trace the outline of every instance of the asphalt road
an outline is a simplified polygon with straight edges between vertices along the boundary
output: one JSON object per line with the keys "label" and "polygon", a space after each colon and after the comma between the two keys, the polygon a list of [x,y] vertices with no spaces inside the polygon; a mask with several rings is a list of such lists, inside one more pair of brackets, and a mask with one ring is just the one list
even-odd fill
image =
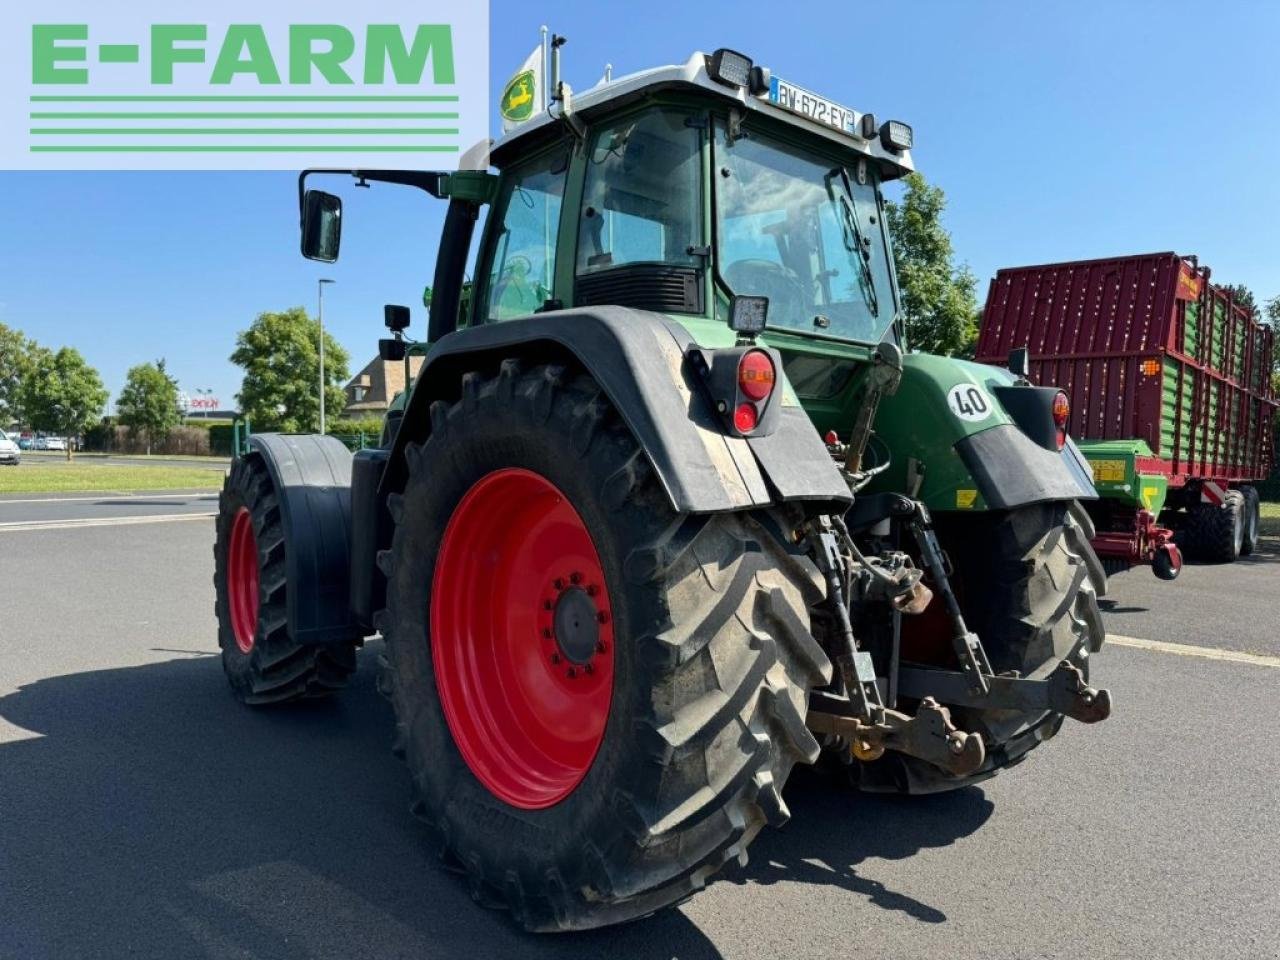
{"label": "asphalt road", "polygon": [[[902,800],[854,796],[814,777],[794,778],[785,795],[794,819],[753,844],[749,865],[733,868],[682,908],[627,927],[583,935],[532,938],[472,902],[463,885],[437,864],[428,838],[407,811],[408,779],[387,751],[391,716],[372,683],[378,643],[365,650],[353,687],[334,700],[258,712],[236,705],[224,686],[214,640],[210,518],[143,524],[0,529],[0,958],[148,957],[327,958],[613,958],[918,957],[1262,958],[1280,956],[1280,808],[1275,801],[1280,745],[1270,718],[1280,681],[1277,667],[1111,645],[1095,659],[1096,678],[1114,692],[1115,714],[1101,726],[1069,726],[1022,765],[986,784],[950,795]],[[1111,630],[1132,636],[1251,648],[1274,620],[1275,572],[1259,566],[1265,593],[1222,595],[1234,572],[1211,567],[1147,599],[1145,579],[1118,579]],[[1190,606],[1225,632],[1202,636],[1186,618]],[[0,523],[21,506],[0,502]],[[68,520],[86,508],[67,502]],[[173,513],[168,500],[147,509]],[[1227,608],[1248,607],[1238,622]]]}
{"label": "asphalt road", "polygon": [[141,520],[154,521],[183,518],[193,515],[211,515],[217,512],[218,493],[209,491],[195,492],[150,492],[131,494],[0,494],[0,531],[32,528],[73,528],[81,526],[135,524]]}

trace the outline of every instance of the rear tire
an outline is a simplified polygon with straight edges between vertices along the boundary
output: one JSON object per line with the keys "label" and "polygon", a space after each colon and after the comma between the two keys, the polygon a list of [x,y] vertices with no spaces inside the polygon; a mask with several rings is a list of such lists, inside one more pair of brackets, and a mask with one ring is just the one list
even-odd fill
{"label": "rear tire", "polygon": [[[1023,677],[1043,677],[1079,646],[1074,662],[1088,678],[1090,654],[1102,645],[1106,633],[1096,598],[1106,587],[1106,578],[1073,508],[1065,502],[1054,502],[983,515],[941,515],[936,518],[938,537],[954,568],[952,580],[969,628],[980,636],[995,673],[1016,669]],[[958,778],[922,760],[893,752],[870,764],[855,764],[849,769],[854,782],[861,789],[878,792],[932,793],[952,790],[982,781],[1024,759],[1027,753],[1056,733],[1065,718],[1056,712],[983,711],[952,706],[951,713],[957,728],[982,734],[988,748],[985,764],[973,774]],[[914,655],[931,663],[949,655],[949,641],[935,636],[946,620],[920,621],[930,631],[929,641],[915,647]],[[913,659],[910,631],[916,626],[904,618],[903,660]],[[915,703],[900,704],[912,714]]]}
{"label": "rear tire", "polygon": [[1244,485],[1238,488],[1244,498],[1244,516],[1240,555],[1244,556],[1251,555],[1259,544],[1260,518],[1260,496],[1256,488],[1250,485]]}
{"label": "rear tire", "polygon": [[1215,563],[1231,563],[1238,559],[1243,550],[1245,519],[1245,498],[1239,489],[1227,490],[1222,505],[1199,502],[1190,509],[1184,529],[1185,533],[1183,551],[1193,559]]}
{"label": "rear tire", "polygon": [[[417,813],[437,833],[444,861],[465,874],[475,900],[507,910],[528,930],[551,931],[596,927],[642,917],[691,896],[728,860],[745,860],[746,847],[765,823],[782,824],[789,815],[780,793],[794,762],[816,760],[818,745],[805,726],[808,690],[830,679],[830,662],[810,635],[806,608],[821,597],[813,568],[768,532],[766,517],[744,513],[693,516],[676,514],[635,441],[592,378],[545,365],[524,370],[509,359],[496,376],[465,375],[459,402],[433,404],[431,437],[406,449],[409,482],[388,505],[397,521],[392,549],[379,557],[388,578],[388,611],[380,618],[389,656],[382,682],[397,715],[396,751],[410,767]],[[496,789],[505,782],[481,764],[488,743],[504,740],[501,729],[481,739],[456,714],[454,669],[434,648],[469,636],[474,658],[487,657],[492,630],[478,630],[479,613],[463,623],[433,617],[433,603],[444,603],[451,574],[436,570],[441,557],[459,556],[450,547],[454,520],[493,477],[517,472],[537,476],[563,495],[589,533],[604,581],[595,602],[609,609],[612,681],[606,724],[580,778],[545,805],[534,795]],[[495,557],[489,577],[475,587],[501,608],[512,595],[505,557],[518,555],[529,538],[495,542],[477,525],[475,554]],[[524,662],[531,672],[550,661],[550,650]],[[496,702],[469,704],[477,714],[507,707]],[[537,690],[512,673],[507,690]],[[516,749],[508,766],[520,773],[526,756]],[[529,645],[536,647],[547,635],[530,629]],[[562,575],[552,559],[546,576]]]}
{"label": "rear tire", "polygon": [[234,459],[220,496],[214,548],[216,605],[223,668],[235,696],[245,704],[262,705],[327,695],[341,689],[354,669],[356,638],[346,643],[322,646],[299,646],[289,637],[285,602],[287,590],[285,539],[279,503],[270,474],[258,455]]}

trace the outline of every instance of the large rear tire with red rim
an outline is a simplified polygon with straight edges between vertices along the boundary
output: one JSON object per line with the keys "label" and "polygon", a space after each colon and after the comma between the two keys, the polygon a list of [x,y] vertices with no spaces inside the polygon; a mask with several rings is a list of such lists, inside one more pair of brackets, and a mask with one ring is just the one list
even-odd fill
{"label": "large rear tire with red rim", "polygon": [[293,642],[287,630],[285,601],[288,589],[285,560],[286,545],[279,504],[269,471],[255,453],[233,461],[220,496],[214,547],[216,607],[223,667],[235,697],[248,704],[261,705],[326,695],[342,688],[355,667],[355,636],[350,642],[319,646],[301,646]]}
{"label": "large rear tire with red rim", "polygon": [[632,436],[591,377],[548,365],[530,368],[508,359],[497,371],[464,375],[460,400],[432,405],[430,438],[407,447],[408,485],[388,502],[396,526],[392,548],[379,557],[388,579],[388,609],[378,618],[388,651],[382,684],[397,714],[397,749],[412,773],[416,813],[433,827],[447,861],[465,873],[477,901],[508,909],[525,929],[548,931],[595,927],[640,917],[689,897],[724,863],[741,857],[761,826],[787,818],[780,790],[794,762],[815,760],[819,747],[804,725],[809,689],[830,679],[830,663],[809,632],[807,608],[821,598],[813,568],[770,532],[770,518],[758,514],[682,515],[675,513]]}

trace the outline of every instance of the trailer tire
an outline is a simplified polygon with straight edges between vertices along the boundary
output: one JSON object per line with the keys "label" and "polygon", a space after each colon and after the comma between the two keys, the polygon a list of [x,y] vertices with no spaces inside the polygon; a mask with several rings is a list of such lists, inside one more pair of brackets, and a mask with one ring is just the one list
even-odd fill
{"label": "trailer tire", "polygon": [[[415,813],[433,829],[444,861],[464,874],[477,902],[509,911],[520,926],[535,931],[585,929],[642,917],[688,898],[729,860],[745,861],[746,847],[765,823],[782,824],[789,815],[780,793],[794,762],[814,762],[820,749],[804,724],[809,690],[830,680],[831,664],[809,632],[808,608],[822,597],[815,568],[772,532],[770,517],[758,513],[676,514],[629,430],[591,377],[555,366],[523,366],[511,358],[494,374],[464,374],[460,400],[432,404],[430,437],[407,448],[407,486],[387,504],[396,525],[391,549],[378,557],[388,580],[388,609],[378,617],[388,653],[380,683],[397,716],[395,752],[409,765]],[[548,733],[539,746],[555,767],[523,749],[563,699],[582,750],[567,747],[566,734]],[[571,593],[586,625],[605,624],[578,648],[580,622],[559,619]],[[560,516],[560,541],[545,540],[545,516]],[[525,603],[523,583],[534,583],[544,600]],[[523,727],[504,721],[520,710],[530,719]]]}
{"label": "trailer tire", "polygon": [[1227,490],[1222,504],[1196,503],[1189,512],[1184,530],[1183,548],[1193,559],[1215,563],[1230,563],[1236,561],[1242,553],[1245,528],[1246,500],[1240,489]]}
{"label": "trailer tire", "polygon": [[1258,545],[1260,532],[1260,496],[1256,488],[1250,485],[1243,485],[1238,488],[1244,498],[1244,507],[1243,530],[1241,543],[1240,556],[1246,556],[1251,555]]}
{"label": "trailer tire", "polygon": [[286,611],[286,545],[279,501],[269,472],[258,455],[234,459],[220,495],[214,550],[215,611],[219,624],[218,637],[224,672],[236,698],[249,705],[264,705],[327,695],[342,689],[355,668],[355,649],[360,637],[329,645],[297,645],[289,635]]}
{"label": "trailer tire", "polygon": [[[1072,503],[1052,502],[981,515],[939,515],[935,519],[939,539],[954,568],[953,582],[969,627],[980,636],[996,673],[1016,669],[1023,677],[1043,675],[1076,648],[1074,662],[1088,678],[1090,655],[1101,647],[1106,633],[1097,600],[1107,582]],[[1056,733],[1065,718],[1057,712],[982,711],[952,707],[951,714],[957,728],[982,734],[987,744],[987,760],[976,773],[959,778],[917,758],[891,752],[873,763],[852,765],[849,772],[856,787],[873,792],[922,793],[944,792],[980,782],[1025,759],[1027,753]],[[979,590],[965,589],[966,581],[982,585]]]}

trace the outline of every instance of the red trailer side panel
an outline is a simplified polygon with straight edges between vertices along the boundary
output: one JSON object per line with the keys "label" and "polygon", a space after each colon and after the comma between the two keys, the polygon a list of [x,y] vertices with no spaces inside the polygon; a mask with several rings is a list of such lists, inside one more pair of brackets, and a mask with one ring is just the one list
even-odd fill
{"label": "red trailer side panel", "polygon": [[1193,259],[1165,253],[1001,269],[991,283],[977,349],[979,361],[1002,364],[1012,349],[1027,346],[1031,354],[1033,380],[1065,389],[1072,401],[1071,433],[1085,439],[1143,439],[1168,464],[1175,478],[1261,479],[1270,471],[1268,435],[1275,406],[1270,384],[1272,333],[1230,300],[1229,293],[1208,283],[1208,272]]}

